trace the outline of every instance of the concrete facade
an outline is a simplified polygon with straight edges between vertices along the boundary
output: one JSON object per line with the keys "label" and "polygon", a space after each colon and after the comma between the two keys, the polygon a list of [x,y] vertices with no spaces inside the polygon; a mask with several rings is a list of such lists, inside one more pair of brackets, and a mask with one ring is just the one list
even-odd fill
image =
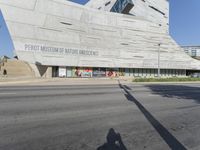
{"label": "concrete facade", "polygon": [[151,21],[161,25],[162,30],[166,30],[166,32],[168,32],[169,24],[169,4],[168,0],[90,0],[86,5],[86,6],[97,9],[107,11],[112,11],[112,8],[117,1],[121,1],[122,5],[126,3],[125,1],[133,3],[133,6],[127,14],[134,16],[142,17],[143,19]]}
{"label": "concrete facade", "polygon": [[[50,67],[54,66],[67,67],[88,67],[111,68],[124,68],[130,75],[130,69],[150,69],[155,70],[159,67],[163,70],[178,70],[182,73],[187,70],[200,70],[200,62],[191,58],[191,57],[184,53],[183,49],[172,39],[168,33],[168,1],[164,0],[146,0],[144,1],[134,0],[134,6],[130,11],[131,15],[122,14],[99,10],[90,7],[92,4],[85,6],[79,5],[69,1],[63,0],[0,0],[0,7],[12,38],[16,54],[20,60],[26,61],[32,65],[39,66],[46,66]],[[40,72],[37,76],[43,76]]]}

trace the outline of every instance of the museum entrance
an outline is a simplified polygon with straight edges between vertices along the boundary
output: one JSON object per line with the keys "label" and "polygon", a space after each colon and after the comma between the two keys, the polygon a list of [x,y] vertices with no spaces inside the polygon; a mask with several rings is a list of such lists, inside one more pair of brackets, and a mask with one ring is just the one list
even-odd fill
{"label": "museum entrance", "polygon": [[52,69],[52,77],[58,77],[59,71],[58,73],[58,68],[60,67],[57,66],[53,66]]}

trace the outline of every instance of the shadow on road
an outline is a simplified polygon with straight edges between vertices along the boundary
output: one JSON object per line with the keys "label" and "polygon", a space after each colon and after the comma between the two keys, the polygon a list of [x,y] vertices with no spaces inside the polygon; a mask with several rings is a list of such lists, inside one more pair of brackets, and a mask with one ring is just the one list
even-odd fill
{"label": "shadow on road", "polygon": [[99,150],[127,150],[127,149],[124,144],[121,138],[121,136],[118,132],[117,134],[113,128],[111,128],[108,133],[106,137],[107,141],[106,143],[105,143],[101,146],[96,149]]}
{"label": "shadow on road", "polygon": [[181,85],[146,85],[146,87],[150,88],[152,90],[153,94],[161,95],[163,97],[172,98],[174,97],[180,99],[188,99],[196,101],[198,103],[200,103],[200,87],[192,87]]}
{"label": "shadow on road", "polygon": [[159,134],[162,138],[168,145],[172,150],[187,150],[171,133],[157,120],[156,119],[140,102],[136,99],[135,98],[128,90],[130,90],[131,89],[127,86],[123,86],[119,81],[119,87],[124,90],[125,94],[125,95],[127,99],[128,100],[134,103],[143,114],[145,117],[154,128]]}

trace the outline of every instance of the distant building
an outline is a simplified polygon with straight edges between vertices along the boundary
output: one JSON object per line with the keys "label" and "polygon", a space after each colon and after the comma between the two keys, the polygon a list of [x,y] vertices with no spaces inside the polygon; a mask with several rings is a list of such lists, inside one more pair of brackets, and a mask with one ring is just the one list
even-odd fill
{"label": "distant building", "polygon": [[200,46],[182,46],[182,47],[186,53],[192,57],[196,58],[200,58]]}

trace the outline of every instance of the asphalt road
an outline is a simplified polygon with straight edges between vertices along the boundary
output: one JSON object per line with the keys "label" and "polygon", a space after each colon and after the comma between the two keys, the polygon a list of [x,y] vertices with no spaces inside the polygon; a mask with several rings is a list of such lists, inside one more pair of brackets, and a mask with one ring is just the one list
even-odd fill
{"label": "asphalt road", "polygon": [[169,150],[167,149],[182,150],[187,149],[196,150],[200,150],[200,84],[165,84],[161,85],[157,84],[133,84],[125,85],[120,83],[113,85],[77,85],[71,86],[67,85],[25,86],[0,86],[0,150],[144,150]]}

